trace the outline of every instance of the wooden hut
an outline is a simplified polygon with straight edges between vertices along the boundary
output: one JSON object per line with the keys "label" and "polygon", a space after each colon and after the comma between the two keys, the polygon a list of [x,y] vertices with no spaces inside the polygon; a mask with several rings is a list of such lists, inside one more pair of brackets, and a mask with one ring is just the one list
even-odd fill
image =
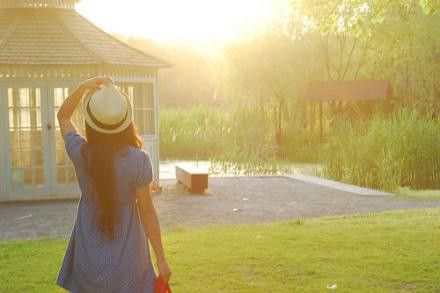
{"label": "wooden hut", "polygon": [[[313,103],[310,111],[314,112],[314,104],[319,103],[320,138],[323,138],[323,102],[332,103],[338,103],[336,108],[338,109],[337,113],[341,113],[348,112],[343,108],[352,109],[355,102],[370,101],[386,101],[392,98],[392,88],[390,82],[385,80],[341,80],[335,81],[314,81],[310,83],[306,91],[306,99]],[[348,115],[354,118],[353,116],[359,116],[359,110],[355,113]],[[315,116],[314,114],[309,116]],[[330,117],[332,120],[334,117]]]}
{"label": "wooden hut", "polygon": [[[80,0],[0,0],[0,195],[0,201],[32,199],[78,197],[79,193],[73,167],[65,152],[63,143],[56,120],[56,112],[63,101],[82,80],[98,75],[111,76],[118,85],[129,95],[134,107],[134,119],[145,146],[151,157],[155,176],[154,180],[158,183],[159,164],[157,69],[170,66],[164,61],[133,48],[104,32],[75,11],[75,5]],[[80,108],[74,115],[75,123],[82,133],[85,125]]]}

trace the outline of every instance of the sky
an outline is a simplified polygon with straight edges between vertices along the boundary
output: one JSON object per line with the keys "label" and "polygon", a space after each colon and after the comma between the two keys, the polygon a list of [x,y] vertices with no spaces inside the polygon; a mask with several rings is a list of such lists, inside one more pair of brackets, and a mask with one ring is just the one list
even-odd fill
{"label": "sky", "polygon": [[197,47],[205,48],[216,47],[243,39],[252,37],[264,31],[275,20],[280,18],[287,10],[289,0],[154,0],[83,0],[76,6],[79,12],[107,32],[122,34],[128,36],[141,37],[164,43],[189,43]]}

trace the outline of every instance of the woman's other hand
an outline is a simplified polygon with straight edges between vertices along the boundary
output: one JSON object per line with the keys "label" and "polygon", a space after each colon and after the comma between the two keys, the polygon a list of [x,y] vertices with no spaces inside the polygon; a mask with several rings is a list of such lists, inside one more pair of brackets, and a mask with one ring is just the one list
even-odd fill
{"label": "woman's other hand", "polygon": [[161,260],[157,262],[157,266],[159,271],[159,273],[166,282],[168,283],[172,273],[170,268],[169,267],[168,263],[164,260]]}
{"label": "woman's other hand", "polygon": [[82,90],[86,92],[91,91],[95,91],[100,89],[102,85],[110,84],[113,83],[112,79],[109,77],[95,77],[90,79],[89,79],[80,84],[80,86],[79,86]]}

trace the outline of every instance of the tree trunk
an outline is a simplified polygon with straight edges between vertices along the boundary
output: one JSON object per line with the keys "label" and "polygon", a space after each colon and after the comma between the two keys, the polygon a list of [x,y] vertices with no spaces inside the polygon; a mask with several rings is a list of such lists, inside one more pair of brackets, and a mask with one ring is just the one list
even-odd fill
{"label": "tree trunk", "polygon": [[276,139],[276,144],[277,146],[281,146],[282,142],[282,112],[283,100],[284,99],[280,98],[278,100],[278,107],[277,111],[278,116],[276,120],[277,120]]}

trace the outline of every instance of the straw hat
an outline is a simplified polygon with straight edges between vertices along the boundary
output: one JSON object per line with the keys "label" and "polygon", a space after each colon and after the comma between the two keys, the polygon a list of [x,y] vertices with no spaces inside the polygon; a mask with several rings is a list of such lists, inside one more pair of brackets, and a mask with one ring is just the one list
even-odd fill
{"label": "straw hat", "polygon": [[89,93],[83,100],[83,106],[85,121],[90,127],[99,132],[109,134],[119,133],[126,129],[132,121],[132,107],[127,95],[112,84],[107,84],[97,91]]}

